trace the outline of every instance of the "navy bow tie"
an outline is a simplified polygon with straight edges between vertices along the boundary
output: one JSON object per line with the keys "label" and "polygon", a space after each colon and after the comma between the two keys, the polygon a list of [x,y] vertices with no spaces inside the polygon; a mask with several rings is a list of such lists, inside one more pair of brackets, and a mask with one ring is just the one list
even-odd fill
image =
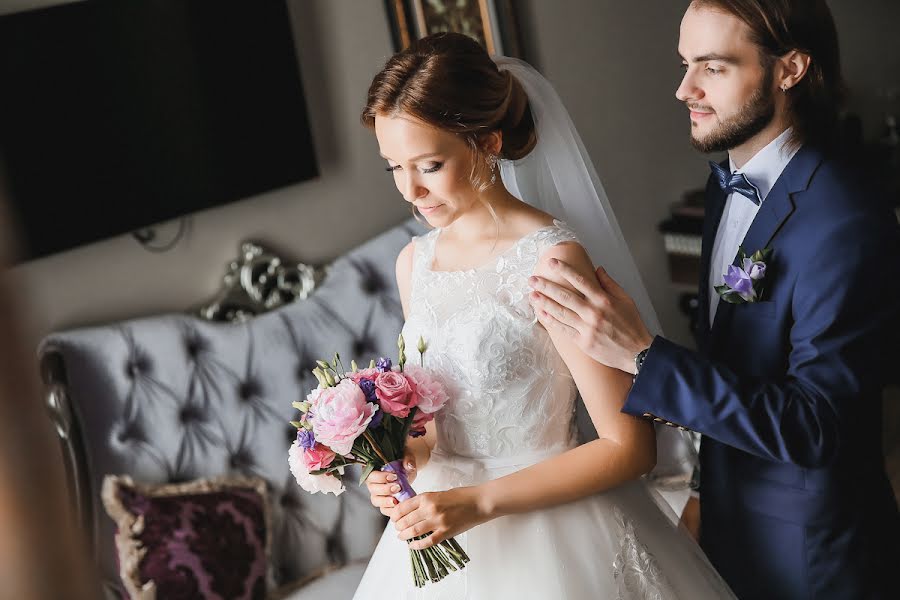
{"label": "navy bow tie", "polygon": [[761,204],[761,197],[758,189],[741,173],[736,173],[732,174],[717,163],[710,161],[709,164],[719,186],[727,195],[731,193],[737,193],[744,196],[749,199],[758,206]]}

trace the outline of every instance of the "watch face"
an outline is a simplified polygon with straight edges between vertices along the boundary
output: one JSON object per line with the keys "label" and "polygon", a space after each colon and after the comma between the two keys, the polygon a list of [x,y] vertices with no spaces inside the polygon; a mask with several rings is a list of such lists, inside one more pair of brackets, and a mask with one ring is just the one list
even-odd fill
{"label": "watch face", "polygon": [[645,358],[648,352],[649,348],[643,350],[637,354],[635,358],[636,369],[638,372],[641,368]]}

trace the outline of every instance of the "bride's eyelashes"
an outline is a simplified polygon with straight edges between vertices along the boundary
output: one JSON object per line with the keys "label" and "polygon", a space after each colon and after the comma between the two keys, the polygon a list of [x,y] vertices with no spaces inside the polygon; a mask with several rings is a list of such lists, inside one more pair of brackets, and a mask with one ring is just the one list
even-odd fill
{"label": "bride's eyelashes", "polygon": [[[444,163],[442,162],[431,163],[431,166],[426,168],[421,169],[421,172],[425,174],[434,173],[438,171],[443,167]],[[390,165],[384,169],[388,172],[393,172],[401,169],[401,165]]]}

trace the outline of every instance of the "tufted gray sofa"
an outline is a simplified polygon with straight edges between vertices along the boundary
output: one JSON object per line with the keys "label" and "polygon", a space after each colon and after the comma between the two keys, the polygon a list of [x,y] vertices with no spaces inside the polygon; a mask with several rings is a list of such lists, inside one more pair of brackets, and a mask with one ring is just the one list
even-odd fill
{"label": "tufted gray sofa", "polygon": [[290,402],[301,399],[317,383],[310,373],[317,358],[328,358],[337,350],[344,360],[396,355],[396,340],[402,324],[402,313],[394,281],[394,259],[410,238],[423,230],[412,221],[391,229],[335,261],[326,279],[312,296],[240,324],[215,323],[176,313],[51,334],[41,343],[39,354],[49,402],[61,439],[78,511],[90,538],[100,572],[110,588],[118,588],[113,522],[106,516],[99,498],[102,480],[106,474],[128,474],[140,482],[161,483],[232,474],[257,475],[267,480],[273,507],[272,570],[276,585],[283,586],[329,571],[326,575],[290,594],[289,598],[350,598],[385,523],[382,516],[369,504],[365,490],[352,483],[341,497],[310,495],[298,488],[290,475],[285,454],[296,433],[287,422],[296,416]]}

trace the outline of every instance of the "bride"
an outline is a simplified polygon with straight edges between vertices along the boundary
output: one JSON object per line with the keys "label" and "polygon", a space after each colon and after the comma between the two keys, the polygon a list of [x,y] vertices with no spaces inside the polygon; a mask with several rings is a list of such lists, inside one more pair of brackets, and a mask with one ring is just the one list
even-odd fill
{"label": "bride", "polygon": [[[366,479],[373,504],[391,519],[356,592],[355,599],[417,598],[478,599],[717,599],[734,597],[694,543],[667,518],[642,476],[676,452],[679,439],[658,439],[651,424],[620,412],[632,381],[630,375],[605,367],[580,352],[573,340],[543,330],[530,306],[528,279],[534,272],[555,279],[549,265],[554,258],[572,264],[586,277],[593,277],[592,254],[636,299],[647,321],[656,321],[646,294],[592,166],[564,108],[548,83],[524,62],[503,58],[493,61],[479,45],[464,35],[448,33],[426,37],[390,59],[370,87],[362,121],[373,130],[398,190],[434,229],[405,246],[397,260],[397,279],[405,315],[404,338],[428,340],[425,363],[445,384],[451,398],[424,436],[408,442],[406,460],[419,495],[400,503],[392,495],[399,490],[395,475],[376,471]],[[413,586],[406,540],[430,533],[409,546],[422,549],[454,535],[472,559],[465,568],[419,590]],[[579,391],[600,438],[578,446],[575,440],[575,399]],[[416,352],[408,350],[410,363],[419,364]]]}

